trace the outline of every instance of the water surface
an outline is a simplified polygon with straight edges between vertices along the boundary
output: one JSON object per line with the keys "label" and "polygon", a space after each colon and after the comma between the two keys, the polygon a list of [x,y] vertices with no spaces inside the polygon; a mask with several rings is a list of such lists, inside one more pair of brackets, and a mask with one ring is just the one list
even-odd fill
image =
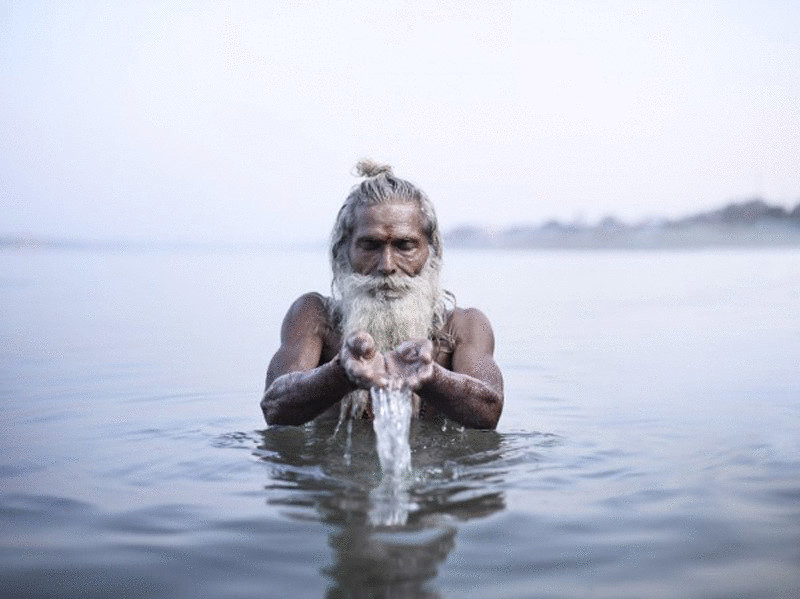
{"label": "water surface", "polygon": [[18,597],[163,596],[224,597],[786,597],[800,594],[800,252],[793,250],[677,252],[448,252],[444,280],[463,305],[483,308],[495,326],[498,359],[506,380],[506,407],[496,432],[414,422],[411,429],[412,471],[404,496],[405,525],[375,524],[380,470],[370,423],[354,426],[349,465],[345,459],[345,436],[326,425],[265,429],[258,406],[266,365],[276,347],[280,322],[291,300],[304,291],[328,289],[324,251],[172,251],[2,251],[0,267],[0,595]]}

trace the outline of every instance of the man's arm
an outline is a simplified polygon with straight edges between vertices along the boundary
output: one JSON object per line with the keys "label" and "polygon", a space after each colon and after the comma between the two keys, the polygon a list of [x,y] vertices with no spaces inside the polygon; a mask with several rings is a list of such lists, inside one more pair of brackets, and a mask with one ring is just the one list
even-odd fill
{"label": "man's arm", "polygon": [[452,372],[435,363],[431,374],[418,390],[419,394],[448,417],[470,428],[495,429],[502,411],[504,398],[502,374],[493,357],[494,347],[494,336],[489,321],[483,313],[475,308],[454,312],[452,324],[456,339],[452,359]]}
{"label": "man's arm", "polygon": [[338,356],[326,364],[320,365],[324,337],[328,322],[328,314],[322,298],[317,294],[309,293],[296,300],[289,310],[283,322],[281,332],[281,345],[271,361],[267,372],[266,389],[260,404],[267,423],[297,425],[310,421],[330,407],[355,388],[348,378]]}

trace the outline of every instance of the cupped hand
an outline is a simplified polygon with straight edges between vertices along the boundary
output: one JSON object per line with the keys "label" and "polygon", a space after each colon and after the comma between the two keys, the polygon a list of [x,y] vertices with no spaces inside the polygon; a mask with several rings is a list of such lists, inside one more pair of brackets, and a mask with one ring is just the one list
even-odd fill
{"label": "cupped hand", "polygon": [[347,337],[340,352],[340,361],[349,379],[358,387],[364,389],[369,389],[374,386],[386,387],[389,383],[384,355],[377,351],[376,345],[372,337],[366,331],[356,331]]}
{"label": "cupped hand", "polygon": [[415,392],[433,376],[433,344],[429,339],[404,342],[391,352],[387,353],[385,357],[386,367],[390,387],[395,388],[407,387]]}

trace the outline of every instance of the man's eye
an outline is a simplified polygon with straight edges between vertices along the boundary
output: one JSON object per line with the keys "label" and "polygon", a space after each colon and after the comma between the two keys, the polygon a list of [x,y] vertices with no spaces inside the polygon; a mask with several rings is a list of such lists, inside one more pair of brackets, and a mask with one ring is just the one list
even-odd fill
{"label": "man's eye", "polygon": [[400,240],[396,245],[397,249],[401,251],[408,251],[412,250],[416,248],[416,243],[412,240]]}
{"label": "man's eye", "polygon": [[363,250],[367,251],[371,251],[376,249],[380,246],[376,241],[372,240],[365,240],[367,239],[358,241],[358,247]]}

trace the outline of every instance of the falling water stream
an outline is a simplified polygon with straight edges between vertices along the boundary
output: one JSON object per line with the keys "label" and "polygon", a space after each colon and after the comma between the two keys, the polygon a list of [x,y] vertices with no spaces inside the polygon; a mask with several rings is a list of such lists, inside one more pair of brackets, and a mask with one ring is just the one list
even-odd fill
{"label": "falling water stream", "polygon": [[371,493],[372,506],[369,514],[371,522],[376,525],[401,525],[406,523],[409,511],[412,506],[408,494],[408,488],[411,477],[411,454],[409,442],[409,432],[412,408],[411,391],[406,387],[397,389],[373,387],[370,391],[374,416],[373,425],[376,435],[377,448],[382,474],[381,482]]}
{"label": "falling water stream", "polygon": [[411,466],[410,460],[409,431],[412,406],[411,401],[411,391],[406,387],[399,389],[392,389],[373,387],[370,392],[374,414],[373,426],[376,433],[378,453],[381,467],[384,477],[401,478],[409,473]]}

